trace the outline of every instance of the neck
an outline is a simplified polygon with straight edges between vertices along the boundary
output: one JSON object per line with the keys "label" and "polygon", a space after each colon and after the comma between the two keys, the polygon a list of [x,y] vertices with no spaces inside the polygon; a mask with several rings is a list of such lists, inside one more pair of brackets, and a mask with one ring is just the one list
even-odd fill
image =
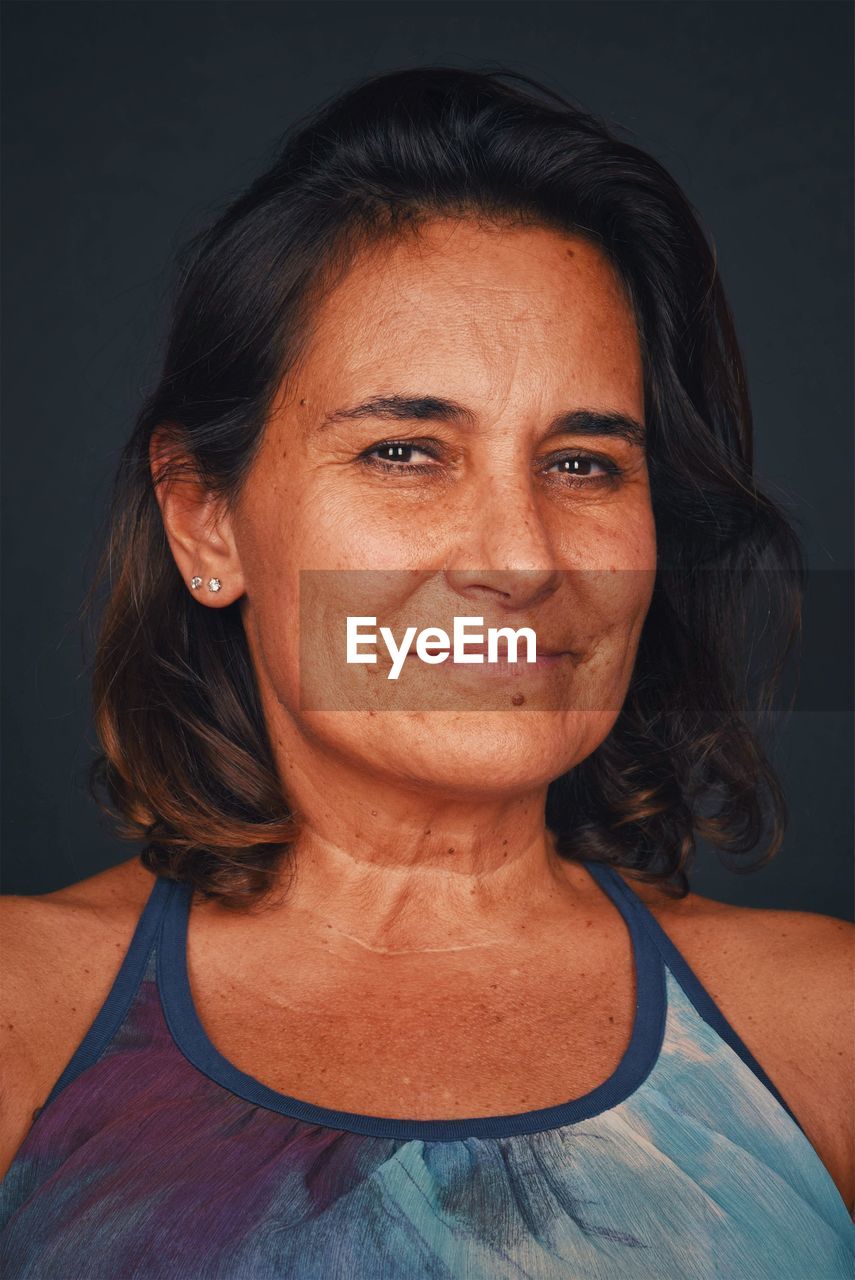
{"label": "neck", "polygon": [[475,948],[524,939],[527,926],[540,925],[580,893],[544,822],[546,787],[519,794],[455,795],[412,782],[371,777],[317,751],[310,757],[289,751],[283,783],[301,830],[282,873],[282,910],[307,914],[318,928],[343,936],[367,951],[383,954]]}

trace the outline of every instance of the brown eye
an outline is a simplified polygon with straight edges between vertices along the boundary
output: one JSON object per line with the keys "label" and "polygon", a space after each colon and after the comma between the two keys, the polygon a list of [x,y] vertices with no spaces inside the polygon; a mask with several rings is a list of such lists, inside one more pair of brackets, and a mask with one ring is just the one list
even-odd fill
{"label": "brown eye", "polygon": [[565,483],[578,487],[591,486],[609,481],[620,475],[621,469],[610,459],[584,454],[565,454],[554,458],[546,465],[546,472],[559,475]]}
{"label": "brown eye", "polygon": [[[428,441],[402,440],[382,441],[359,454],[359,462],[369,467],[389,473],[398,473],[404,475],[437,471],[438,454]],[[433,463],[412,460],[414,454],[434,459]]]}
{"label": "brown eye", "polygon": [[390,443],[377,446],[370,452],[377,454],[382,461],[410,463],[414,452],[425,452],[408,443]]}
{"label": "brown eye", "polygon": [[575,457],[560,460],[559,465],[564,473],[577,474],[589,474],[588,468],[593,465],[595,466],[600,465],[595,459]]}

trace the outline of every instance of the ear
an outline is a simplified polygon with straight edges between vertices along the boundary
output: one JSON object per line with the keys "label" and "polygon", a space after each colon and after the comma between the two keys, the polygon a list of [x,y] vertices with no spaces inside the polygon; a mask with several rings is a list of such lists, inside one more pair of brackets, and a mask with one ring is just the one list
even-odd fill
{"label": "ear", "polygon": [[[224,500],[205,485],[191,456],[182,448],[179,436],[165,427],[158,427],[152,434],[149,450],[151,472],[167,538],[175,561],[187,588],[198,599],[209,606],[220,607],[233,603],[244,593],[244,581],[233,534],[231,515],[226,510]],[[196,589],[190,585],[194,577],[202,580]],[[220,582],[219,590],[208,585],[212,579]]]}

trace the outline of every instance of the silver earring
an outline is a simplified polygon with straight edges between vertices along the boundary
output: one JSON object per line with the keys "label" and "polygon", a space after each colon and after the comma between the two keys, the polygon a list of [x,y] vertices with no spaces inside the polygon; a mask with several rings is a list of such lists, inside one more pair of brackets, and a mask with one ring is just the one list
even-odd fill
{"label": "silver earring", "polygon": [[217,578],[211,578],[208,582],[208,587],[212,592],[216,592],[220,591],[221,587],[221,581]]}
{"label": "silver earring", "polygon": [[199,576],[194,576],[190,581],[190,585],[193,590],[197,590],[202,584],[202,580]]}

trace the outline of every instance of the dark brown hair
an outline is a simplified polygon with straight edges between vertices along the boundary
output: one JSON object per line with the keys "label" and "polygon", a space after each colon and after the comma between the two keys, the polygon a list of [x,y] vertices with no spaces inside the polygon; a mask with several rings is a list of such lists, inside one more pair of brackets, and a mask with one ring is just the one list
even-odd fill
{"label": "dark brown hair", "polygon": [[[107,584],[93,671],[94,718],[103,750],[92,765],[92,790],[129,838],[142,839],[144,865],[234,906],[251,902],[271,887],[298,832],[272,758],[237,603],[222,609],[199,608],[180,577],[166,539],[149,465],[152,432],[166,426],[210,489],[231,504],[252,463],[275,393],[303,350],[314,301],[363,245],[440,214],[540,223],[592,239],[613,264],[633,303],[643,357],[649,469],[659,557],[654,591],[625,704],[605,742],[549,788],[546,817],[563,857],[611,862],[684,895],[697,834],[731,855],[746,855],[766,841],[754,867],[773,857],[782,842],[787,806],[752,719],[769,708],[785,660],[799,631],[804,571],[800,542],[782,512],[759,491],[753,476],[752,420],[744,369],[713,251],[689,202],[661,164],[576,104],[514,71],[422,67],[365,80],[300,122],[279,141],[270,167],[181,250],[161,377],[142,406],[119,466],[103,562],[89,601]],[[782,617],[781,644],[752,691],[747,658],[761,577]]]}

